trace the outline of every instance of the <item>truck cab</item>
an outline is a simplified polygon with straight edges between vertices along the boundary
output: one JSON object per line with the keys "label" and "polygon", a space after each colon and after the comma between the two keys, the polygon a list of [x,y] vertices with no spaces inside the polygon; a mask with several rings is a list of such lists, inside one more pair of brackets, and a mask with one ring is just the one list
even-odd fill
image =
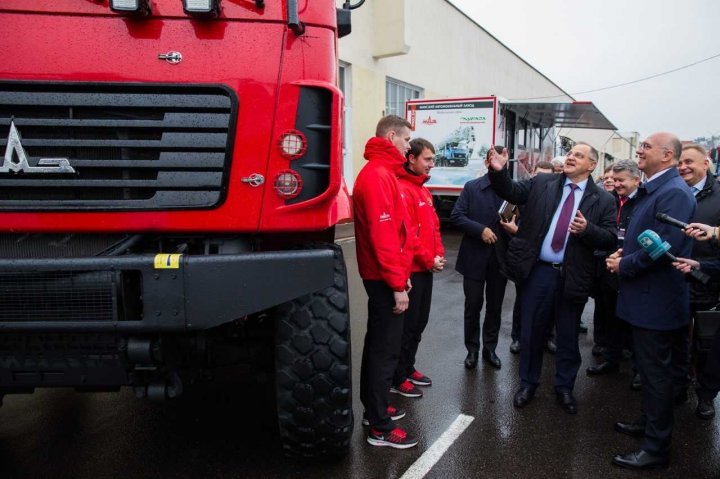
{"label": "truck cab", "polygon": [[335,224],[351,216],[341,173],[342,96],[337,87],[337,36],[349,33],[349,3],[339,10],[330,0],[298,1],[64,0],[5,0],[0,7],[0,37],[6,40],[0,61],[0,147],[6,152],[0,170],[0,365],[0,396],[48,387],[71,387],[88,392],[132,387],[139,398],[170,399],[214,376],[216,370],[241,364],[260,370],[269,355],[275,376],[280,434],[288,454],[311,457],[346,453],[353,425],[346,270],[341,250],[333,244]]}

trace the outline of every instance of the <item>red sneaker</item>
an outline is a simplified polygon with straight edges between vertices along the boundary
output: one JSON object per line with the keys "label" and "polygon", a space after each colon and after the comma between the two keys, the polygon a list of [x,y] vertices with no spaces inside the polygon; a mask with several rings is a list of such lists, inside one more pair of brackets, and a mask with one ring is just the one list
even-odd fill
{"label": "red sneaker", "polygon": [[413,384],[419,386],[432,386],[432,380],[428,377],[419,372],[420,371],[415,370],[407,379]]}
{"label": "red sneaker", "polygon": [[415,398],[419,398],[423,396],[423,392],[412,384],[407,378],[400,385],[391,387],[390,390],[391,393],[399,394],[406,397]]}
{"label": "red sneaker", "polygon": [[368,443],[374,446],[387,446],[400,449],[406,449],[417,445],[418,441],[415,437],[411,436],[404,430],[400,428],[396,428],[388,432],[371,428],[367,440]]}
{"label": "red sneaker", "polygon": [[[406,416],[406,410],[392,406],[387,406],[387,412],[391,419],[394,421],[401,419]],[[363,414],[362,425],[364,426],[370,426],[369,422]]]}

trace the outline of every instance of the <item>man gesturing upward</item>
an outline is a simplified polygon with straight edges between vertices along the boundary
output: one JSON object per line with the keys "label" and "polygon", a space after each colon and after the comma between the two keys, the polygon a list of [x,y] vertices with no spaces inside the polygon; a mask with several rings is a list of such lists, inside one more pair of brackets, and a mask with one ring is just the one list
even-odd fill
{"label": "man gesturing upward", "polygon": [[591,289],[595,272],[594,250],[610,250],[616,245],[616,209],[613,197],[599,187],[589,178],[597,163],[598,153],[593,147],[584,143],[577,143],[568,154],[561,175],[539,175],[524,181],[512,181],[507,168],[507,150],[500,155],[491,149],[488,178],[500,197],[514,204],[525,206],[523,218],[516,235],[510,240],[507,253],[508,269],[512,280],[521,285],[521,344],[520,371],[521,386],[514,396],[514,407],[523,408],[531,401],[538,386],[542,368],[544,340],[547,320],[553,316],[556,320],[557,343],[555,386],[557,401],[566,413],[573,414],[577,413],[577,404],[572,392],[581,360],[578,344],[578,318],[584,307]]}

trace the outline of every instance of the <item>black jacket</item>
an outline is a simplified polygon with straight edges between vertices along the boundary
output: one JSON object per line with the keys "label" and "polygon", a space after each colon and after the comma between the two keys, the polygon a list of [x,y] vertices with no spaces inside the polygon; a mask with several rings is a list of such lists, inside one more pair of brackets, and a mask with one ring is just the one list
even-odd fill
{"label": "black jacket", "polygon": [[488,244],[482,241],[482,233],[485,227],[490,228],[498,237],[503,234],[499,221],[498,209],[503,202],[491,187],[486,175],[466,183],[460,196],[456,202],[451,215],[451,221],[458,229],[464,233],[456,261],[456,270],[464,276],[477,281],[485,280],[491,255],[495,255],[496,246]]}
{"label": "black jacket", "polygon": [[[720,225],[720,185],[714,175],[708,173],[705,186],[695,197],[697,204],[696,212],[693,221],[714,226]],[[707,305],[717,303],[720,295],[720,282],[713,280],[706,285],[694,281],[690,281],[690,303]],[[693,241],[692,258],[701,261],[715,260],[720,252],[717,241]]]}
{"label": "black jacket", "polygon": [[[618,234],[618,241],[615,248],[608,251],[596,251],[595,255],[597,259],[596,267],[597,275],[599,282],[596,286],[609,290],[618,291],[619,287],[619,279],[617,273],[610,273],[607,269],[605,260],[611,254],[619,248],[623,248],[622,240]],[[619,218],[617,225],[619,232],[626,230],[630,221],[635,203],[637,199],[637,195],[627,199],[620,211]],[[617,208],[619,208],[619,198],[616,193],[612,193]]]}
{"label": "black jacket", "polygon": [[[492,171],[488,173],[491,184],[500,197],[512,203],[525,206],[522,219],[517,234],[510,240],[507,253],[508,268],[514,281],[522,283],[526,279],[538,260],[541,247],[561,199],[566,179],[565,175],[540,174],[526,181],[512,181],[506,168],[499,172]],[[570,235],[566,248],[563,264],[564,278],[564,293],[567,299],[578,301],[585,301],[591,291],[595,277],[596,260],[594,254],[594,250],[612,250],[617,243],[616,211],[615,202],[612,195],[599,188],[590,178],[581,200],[579,209],[588,221],[587,229],[580,235]]]}

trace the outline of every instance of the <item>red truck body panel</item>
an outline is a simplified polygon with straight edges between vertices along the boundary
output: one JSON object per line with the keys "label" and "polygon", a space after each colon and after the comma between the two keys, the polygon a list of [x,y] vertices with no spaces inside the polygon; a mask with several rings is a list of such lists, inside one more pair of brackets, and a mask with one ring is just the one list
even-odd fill
{"label": "red truck body panel", "polygon": [[[232,158],[224,200],[215,208],[157,211],[0,211],[0,232],[91,232],[112,231],[135,232],[217,232],[310,231],[328,228],[349,214],[349,206],[341,178],[341,95],[335,86],[337,61],[334,2],[300,2],[299,16],[307,28],[305,35],[298,37],[287,28],[284,2],[267,1],[264,9],[257,9],[252,1],[222,1],[222,15],[216,19],[197,19],[184,14],[181,0],[152,1],[152,16],[140,18],[122,16],[111,12],[107,1],[73,0],[34,1],[6,0],[0,4],[0,43],[4,45],[0,63],[0,81],[147,83],[209,85],[222,85],[232,90],[238,101]],[[301,85],[324,89],[332,93],[332,145],[329,185],[323,193],[309,200],[289,205],[275,191],[272,184],[278,171],[292,168],[292,162],[280,155],[278,139],[283,132],[294,128]],[[158,54],[181,51],[184,61],[174,64],[158,59]],[[241,180],[253,174],[263,174],[266,182],[254,188]]]}

